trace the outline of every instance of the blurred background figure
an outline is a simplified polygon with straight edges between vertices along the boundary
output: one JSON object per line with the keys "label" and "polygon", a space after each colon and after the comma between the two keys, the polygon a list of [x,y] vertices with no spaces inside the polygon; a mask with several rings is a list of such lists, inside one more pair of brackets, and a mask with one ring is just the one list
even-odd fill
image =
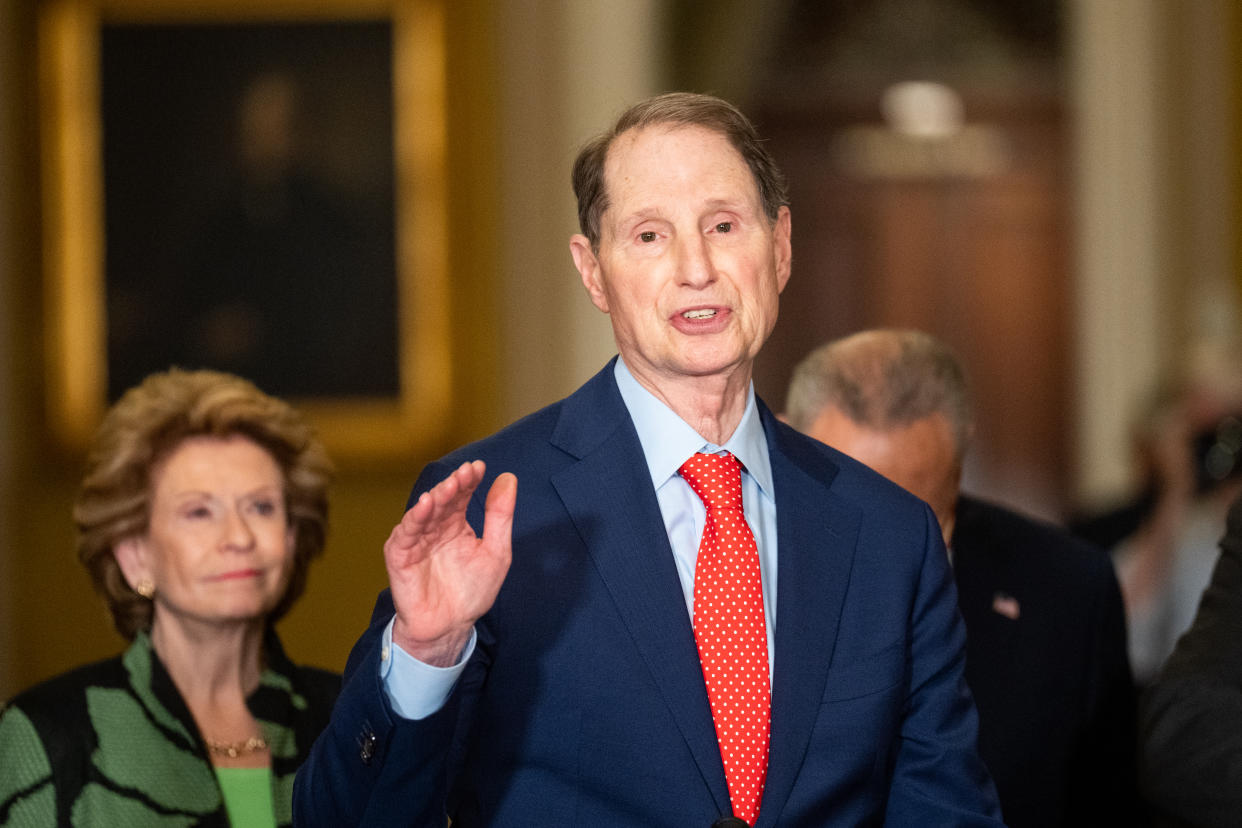
{"label": "blurred background figure", "polygon": [[255,74],[237,93],[234,155],[214,170],[214,179],[187,211],[193,214],[167,288],[176,315],[156,348],[158,353],[171,353],[178,364],[208,367],[234,372],[285,395],[381,396],[397,393],[395,290],[392,280],[391,234],[376,232],[348,193],[311,158],[307,149],[316,121],[304,114],[307,91],[291,71],[269,70]]}
{"label": "blurred background figure", "polygon": [[[178,49],[214,69],[234,61],[255,62],[264,42],[237,38],[208,51],[200,27],[175,34],[139,27],[105,42],[105,54],[118,79],[130,79],[135,102],[109,120],[106,141],[117,148],[110,173],[115,181],[109,211],[109,400],[164,364],[209,368],[244,376],[273,393],[290,398],[387,396],[397,392],[397,347],[392,229],[383,208],[392,196],[382,188],[374,197],[361,174],[332,167],[324,121],[347,116],[320,100],[330,95],[312,73],[271,58],[273,65],[219,81],[229,91],[226,100],[210,99],[181,71],[154,79],[147,68]],[[181,101],[182,110],[151,103],[151,96]],[[367,147],[357,147],[358,165],[365,165]],[[154,216],[142,217],[155,203],[164,205]],[[193,143],[180,151],[172,135]],[[207,130],[218,120],[230,127]]]}
{"label": "blurred background figure", "polygon": [[1152,804],[1156,822],[1162,826],[1236,826],[1242,814],[1242,647],[1238,646],[1242,638],[1242,499],[1237,499],[1229,510],[1225,535],[1220,544],[1221,554],[1190,630],[1182,636],[1151,689],[1144,694],[1141,707],[1143,748],[1141,761],[1143,790]]}
{"label": "blurred background figure", "polygon": [[1135,455],[1143,485],[1136,497],[1112,510],[1072,521],[1071,528],[1078,534],[1112,552],[1125,599],[1128,619],[1130,657],[1137,684],[1146,686],[1172,651],[1179,636],[1189,628],[1217,558],[1217,546],[1230,505],[1242,491],[1242,366],[1242,362],[1222,357],[1199,365],[1190,378],[1157,394],[1135,429]]}
{"label": "blurred background figure", "polygon": [[217,372],[172,370],[148,378],[116,402],[97,432],[73,514],[78,530],[78,555],[107,604],[117,630],[132,643],[122,655],[57,676],[16,696],[0,718],[0,818],[26,826],[172,824],[274,826],[291,823],[291,792],[295,772],[328,717],[340,683],[337,674],[294,665],[284,654],[273,627],[304,591],[310,562],[322,552],[326,535],[331,461],[299,412],[238,377]]}
{"label": "blurred background figure", "polygon": [[813,351],[793,370],[785,416],[793,426],[868,465],[926,501],[938,516],[953,565],[967,636],[966,677],[980,713],[980,751],[996,782],[1006,823],[1011,826],[1142,825],[1144,819],[1135,780],[1135,698],[1126,651],[1124,606],[1108,555],[1053,526],[960,493],[962,466],[973,429],[972,407],[963,368],[952,350],[928,334],[910,330],[871,330],[833,341]]}

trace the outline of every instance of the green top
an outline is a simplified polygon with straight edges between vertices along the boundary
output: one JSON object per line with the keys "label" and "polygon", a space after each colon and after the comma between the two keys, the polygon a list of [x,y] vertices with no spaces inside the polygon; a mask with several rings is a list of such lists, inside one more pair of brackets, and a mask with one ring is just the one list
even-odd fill
{"label": "green top", "polygon": [[248,768],[228,768],[216,767],[215,772],[220,784],[230,824],[234,828],[277,828],[273,807],[270,767]]}
{"label": "green top", "polygon": [[[288,660],[273,633],[265,641],[266,664],[258,687],[246,701],[270,748],[271,768],[231,786],[235,795],[230,795],[210,762],[207,748],[189,711],[144,633],[140,633],[122,656],[75,669],[24,692],[0,710],[0,827],[109,828],[116,826],[159,826],[163,828],[228,828],[232,825],[291,826],[293,776],[330,716],[340,677],[314,668],[296,666]],[[266,785],[266,796],[246,792]],[[266,808],[257,818],[251,810],[259,804]]]}

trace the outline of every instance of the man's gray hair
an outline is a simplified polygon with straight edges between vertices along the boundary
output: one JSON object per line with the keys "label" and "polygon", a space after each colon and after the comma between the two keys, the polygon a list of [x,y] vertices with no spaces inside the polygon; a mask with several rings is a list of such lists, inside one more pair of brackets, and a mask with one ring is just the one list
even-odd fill
{"label": "man's gray hair", "polygon": [[681,92],[670,92],[640,101],[623,112],[612,127],[594,138],[581,148],[573,166],[572,177],[573,189],[577,200],[580,229],[590,242],[592,250],[598,252],[601,236],[601,218],[608,205],[610,196],[605,187],[605,169],[608,153],[618,137],[631,130],[660,125],[685,127],[697,126],[719,134],[726,138],[746,163],[755,181],[765,214],[770,222],[776,222],[781,207],[790,205],[786,179],[752,123],[737,107],[725,100],[709,95]]}
{"label": "man's gray hair", "polygon": [[784,412],[791,425],[806,432],[829,405],[836,407],[855,423],[876,431],[904,427],[937,413],[946,417],[954,433],[958,458],[963,456],[974,424],[968,386],[960,361],[950,347],[922,331],[885,329],[861,332],[820,346],[801,361],[793,371]]}

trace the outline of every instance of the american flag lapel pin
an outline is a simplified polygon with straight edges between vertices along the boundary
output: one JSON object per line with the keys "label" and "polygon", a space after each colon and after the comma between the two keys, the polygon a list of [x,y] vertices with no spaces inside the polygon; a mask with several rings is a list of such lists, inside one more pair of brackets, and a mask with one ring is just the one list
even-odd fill
{"label": "american flag lapel pin", "polygon": [[998,591],[994,595],[992,603],[992,609],[997,613],[1011,620],[1017,620],[1020,615],[1020,605],[1018,600],[1012,596],[1002,591]]}

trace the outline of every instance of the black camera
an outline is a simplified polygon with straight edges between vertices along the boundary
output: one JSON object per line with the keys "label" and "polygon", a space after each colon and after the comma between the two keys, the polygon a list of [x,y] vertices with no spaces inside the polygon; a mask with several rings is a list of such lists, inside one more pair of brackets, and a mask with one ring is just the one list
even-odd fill
{"label": "black camera", "polygon": [[1226,481],[1242,476],[1242,414],[1232,414],[1222,418],[1214,427],[1198,432],[1193,441],[1197,490],[1200,494],[1207,493]]}

